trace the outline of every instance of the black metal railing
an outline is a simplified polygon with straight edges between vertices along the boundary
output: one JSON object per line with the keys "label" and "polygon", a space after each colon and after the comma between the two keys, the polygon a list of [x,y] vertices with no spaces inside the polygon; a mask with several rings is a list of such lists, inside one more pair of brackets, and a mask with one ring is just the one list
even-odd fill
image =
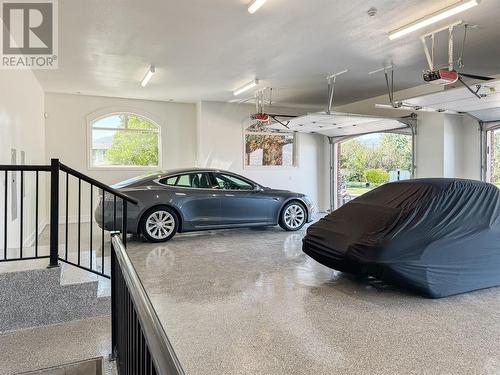
{"label": "black metal railing", "polygon": [[[113,231],[120,231],[123,243],[126,247],[127,220],[128,204],[137,204],[136,200],[112,188],[65,165],[55,159],[51,162],[54,164],[51,169],[65,173],[65,221],[64,225],[65,231],[64,256],[59,256],[59,260],[99,275],[105,277],[110,278],[111,267],[110,260],[108,265],[110,269],[106,269],[106,258],[105,254],[106,230],[107,213],[109,213],[110,225],[107,229]],[[100,221],[100,233],[95,235],[100,236],[100,243],[101,255],[99,263],[94,246],[94,233],[91,219],[89,229],[87,257],[88,256],[87,264],[83,263],[81,240],[82,204],[82,182],[88,185],[90,194],[89,207],[92,216],[94,213],[94,189],[97,189],[100,193],[98,210],[101,216]],[[69,216],[69,184],[70,178],[76,179],[78,186],[78,208],[77,231],[76,259],[71,260],[69,257],[69,239],[68,232],[69,224],[68,220]],[[51,243],[58,243],[57,235],[59,231],[54,229],[54,233],[52,233],[52,228],[59,228],[51,224]],[[54,197],[59,195],[59,190],[51,193]],[[54,211],[58,212],[59,208],[54,206]],[[106,202],[112,202],[109,208]],[[57,176],[53,178],[57,181],[59,177]],[[51,221],[53,217],[51,214]]]}
{"label": "black metal railing", "polygon": [[112,330],[112,355],[116,360],[117,367],[119,374],[132,375],[154,374],[169,375],[185,374],[182,367],[163,328],[142,284],[127,254],[120,236],[112,233],[111,245],[112,249],[111,256],[111,268],[112,276],[111,280]]}
{"label": "black metal railing", "polygon": [[[0,172],[4,173],[3,246],[3,252],[0,256],[0,262],[49,258],[49,267],[55,267],[61,261],[110,279],[110,256],[106,257],[105,250],[106,235],[105,224],[107,216],[112,217],[112,226],[107,230],[118,231],[122,232],[122,241],[126,245],[127,221],[127,204],[137,204],[136,200],[110,187],[63,164],[57,159],[51,159],[51,166],[0,165]],[[41,186],[48,186],[39,183],[42,172],[50,179],[49,218],[50,229],[48,243],[41,249],[39,237]],[[34,197],[34,229],[33,244],[29,246],[29,252],[25,250],[25,218],[28,213],[24,205],[25,199],[26,176],[28,172],[34,173],[34,188],[30,189],[30,198]],[[82,194],[87,188],[90,196],[88,225],[88,243],[82,246]],[[77,197],[74,203],[78,211],[76,222],[71,224],[69,219],[70,195],[70,183],[73,179],[77,184]],[[95,190],[100,191],[99,204],[101,217],[100,234],[93,232]],[[12,225],[18,225],[19,240],[16,242],[9,238],[9,231]],[[74,224],[76,228],[76,243],[70,243],[69,238],[70,226]],[[95,241],[95,235],[100,235],[100,260],[98,256]],[[61,186],[64,186],[64,206],[60,207],[61,199]],[[60,245],[60,232],[64,233],[64,243]],[[61,208],[63,208],[64,222],[60,223]],[[12,213],[9,217],[8,207],[14,206]],[[109,208],[106,203],[109,200],[113,203]],[[19,223],[12,224],[15,220]]]}
{"label": "black metal railing", "polygon": [[[49,267],[57,267],[59,260],[106,278],[111,278],[112,358],[116,362],[119,375],[144,375],[148,374],[175,375],[184,373],[167,336],[130,260],[126,252],[128,204],[137,204],[136,200],[59,162],[59,159],[51,159],[51,166],[0,165],[0,172],[4,172],[4,220],[3,257],[0,256],[0,262],[49,258]],[[24,199],[26,176],[28,172],[34,173],[34,190],[29,192],[30,198],[34,198],[34,246],[30,247],[30,253],[23,251],[25,210]],[[48,245],[40,246],[39,242],[40,203],[43,199],[44,191],[40,195],[40,186],[48,187],[50,181],[50,193],[48,202],[50,231]],[[8,214],[9,198],[13,199],[16,206],[19,195],[19,246],[13,245],[15,252],[9,255],[9,223],[14,220]],[[87,188],[90,196],[88,204],[90,210],[88,243],[82,245],[82,215],[84,211],[82,204],[82,194]],[[76,243],[69,242],[70,222],[70,197],[72,191],[70,181],[77,184],[73,187],[77,196],[75,204],[77,213],[76,228]],[[92,231],[94,214],[100,214],[100,233]],[[99,236],[99,245],[101,249],[100,263],[94,247],[96,236]],[[98,190],[100,194],[96,210],[94,205],[94,190]],[[46,184],[40,183],[40,177],[43,172],[49,179]],[[107,240],[106,231],[110,231],[110,246],[106,246]],[[109,249],[109,261],[106,263],[105,248]],[[60,232],[64,233],[64,243],[60,243]],[[64,222],[60,223],[61,208],[64,215]],[[18,213],[17,207],[12,212]]]}
{"label": "black metal railing", "polygon": [[[4,185],[3,198],[4,203],[3,208],[3,250],[0,258],[0,262],[12,261],[24,259],[30,259],[49,258],[49,252],[39,253],[38,229],[39,223],[39,214],[40,196],[39,192],[40,184],[40,177],[41,173],[45,174],[51,171],[50,166],[40,165],[0,165],[0,172],[3,172]],[[35,178],[35,183],[34,226],[34,246],[30,246],[30,251],[25,251],[25,235],[24,231],[25,219],[25,209],[24,205],[25,199],[25,182],[27,173],[34,174]],[[17,226],[19,233],[19,237],[14,242],[9,254],[9,221],[18,221]],[[8,207],[12,207],[8,203],[10,198],[14,203],[15,211],[9,218]],[[17,207],[19,207],[19,217],[18,214]],[[19,188],[16,182],[19,181]],[[13,218],[15,220],[8,220]]]}

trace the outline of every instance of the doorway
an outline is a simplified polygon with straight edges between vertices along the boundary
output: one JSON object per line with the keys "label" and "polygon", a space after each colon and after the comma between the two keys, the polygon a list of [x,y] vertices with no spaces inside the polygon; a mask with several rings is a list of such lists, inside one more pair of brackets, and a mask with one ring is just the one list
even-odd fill
{"label": "doorway", "polygon": [[374,189],[388,182],[408,179],[412,178],[413,148],[413,140],[411,135],[396,133],[385,132],[362,135],[339,143],[337,149],[337,208],[353,199]]}

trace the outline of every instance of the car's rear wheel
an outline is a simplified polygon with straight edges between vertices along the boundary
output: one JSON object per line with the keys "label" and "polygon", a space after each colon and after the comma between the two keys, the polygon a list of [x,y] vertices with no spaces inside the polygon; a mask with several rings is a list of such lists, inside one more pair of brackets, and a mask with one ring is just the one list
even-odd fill
{"label": "car's rear wheel", "polygon": [[279,224],[282,228],[288,231],[296,231],[300,229],[305,225],[306,221],[307,215],[305,207],[301,203],[293,201],[285,205],[281,212]]}
{"label": "car's rear wheel", "polygon": [[179,219],[173,210],[167,207],[157,207],[151,209],[146,212],[142,221],[142,234],[149,242],[164,242],[170,240],[177,232],[179,225]]}

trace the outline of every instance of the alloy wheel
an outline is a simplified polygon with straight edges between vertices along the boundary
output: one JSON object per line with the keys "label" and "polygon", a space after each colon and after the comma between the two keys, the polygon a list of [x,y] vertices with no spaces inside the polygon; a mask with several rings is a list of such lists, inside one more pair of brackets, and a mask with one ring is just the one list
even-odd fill
{"label": "alloy wheel", "polygon": [[175,219],[171,213],[164,210],[159,210],[152,213],[146,220],[146,230],[149,236],[157,240],[161,240],[165,239],[171,235],[175,228]]}
{"label": "alloy wheel", "polygon": [[294,229],[298,228],[304,223],[305,217],[305,212],[303,207],[297,204],[292,204],[286,208],[284,215],[284,221],[286,225],[292,229]]}

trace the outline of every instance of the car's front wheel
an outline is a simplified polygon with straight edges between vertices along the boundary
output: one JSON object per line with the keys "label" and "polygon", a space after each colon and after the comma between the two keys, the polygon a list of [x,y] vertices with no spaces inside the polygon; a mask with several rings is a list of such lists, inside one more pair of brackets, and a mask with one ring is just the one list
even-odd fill
{"label": "car's front wheel", "polygon": [[286,204],[281,213],[280,218],[279,225],[284,229],[288,231],[295,231],[301,229],[305,224],[307,215],[305,207],[300,203],[294,201]]}
{"label": "car's front wheel", "polygon": [[179,225],[179,221],[177,216],[174,211],[167,207],[157,207],[151,209],[146,212],[142,221],[142,234],[149,242],[164,242],[170,240],[177,232]]}

